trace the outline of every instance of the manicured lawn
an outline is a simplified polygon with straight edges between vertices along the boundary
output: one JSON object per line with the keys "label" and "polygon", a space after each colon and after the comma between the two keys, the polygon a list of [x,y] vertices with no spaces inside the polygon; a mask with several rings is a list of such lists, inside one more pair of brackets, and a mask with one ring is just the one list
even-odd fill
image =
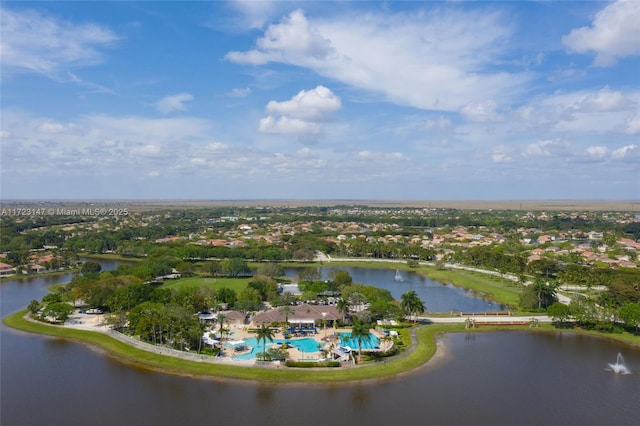
{"label": "manicured lawn", "polygon": [[515,307],[519,305],[521,289],[517,284],[508,280],[480,273],[461,270],[428,268],[422,267],[417,271],[437,281],[450,283],[456,286],[473,290],[485,294],[493,300],[499,303]]}
{"label": "manicured lawn", "polygon": [[421,327],[416,331],[417,344],[414,349],[396,358],[355,368],[301,369],[248,368],[244,366],[235,366],[194,362],[172,357],[164,356],[140,350],[125,344],[101,333],[51,326],[28,321],[23,318],[26,310],[6,317],[3,321],[8,326],[30,332],[68,338],[94,344],[127,361],[152,369],[177,374],[211,376],[272,382],[332,382],[369,379],[395,375],[415,368],[423,364],[431,358],[436,350],[435,336],[439,333],[450,331],[464,331],[464,325],[434,325]]}
{"label": "manicured lawn", "polygon": [[25,331],[71,339],[97,345],[123,360],[154,370],[175,374],[224,377],[238,379],[285,383],[292,382],[333,382],[372,379],[394,375],[409,371],[422,365],[434,356],[437,346],[437,336],[449,332],[480,332],[515,329],[536,332],[560,331],[565,332],[578,332],[615,340],[620,340],[633,344],[640,344],[639,336],[598,333],[575,330],[559,330],[547,325],[532,329],[525,326],[497,326],[465,331],[464,324],[438,324],[422,326],[415,330],[416,344],[414,348],[398,356],[353,368],[303,369],[279,368],[250,368],[239,366],[194,362],[172,357],[164,356],[140,350],[125,344],[102,333],[65,328],[30,322],[24,319],[25,310],[6,317],[3,322],[8,326]]}
{"label": "manicured lawn", "polygon": [[176,290],[180,288],[206,286],[216,290],[222,288],[230,288],[238,293],[245,289],[251,278],[233,278],[221,277],[223,278],[215,277],[190,277],[188,278],[182,278],[174,280],[167,280],[160,286],[163,288],[168,288]]}
{"label": "manicured lawn", "polygon": [[462,270],[450,269],[438,269],[434,267],[422,266],[415,268],[411,268],[404,262],[382,261],[369,261],[365,260],[351,261],[343,261],[337,260],[335,261],[319,263],[283,263],[282,266],[289,267],[351,267],[386,269],[397,269],[415,272],[440,282],[450,283],[456,286],[470,289],[482,293],[495,302],[515,307],[519,305],[521,289],[513,282],[486,274]]}

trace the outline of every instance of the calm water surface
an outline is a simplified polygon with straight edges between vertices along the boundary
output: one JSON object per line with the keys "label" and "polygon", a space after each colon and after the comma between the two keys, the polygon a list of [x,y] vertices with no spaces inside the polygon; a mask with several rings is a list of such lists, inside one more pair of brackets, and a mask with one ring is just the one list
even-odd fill
{"label": "calm water surface", "polygon": [[[231,425],[265,424],[286,425],[368,424],[373,425],[637,425],[640,420],[640,350],[599,339],[556,333],[501,332],[474,334],[453,334],[444,338],[444,355],[413,375],[350,385],[316,385],[278,386],[196,379],[156,373],[125,364],[83,344],[18,332],[1,326],[0,367],[1,391],[0,422],[1,426],[46,425],[168,425],[197,423]],[[40,298],[46,291],[47,279],[39,278],[28,282],[8,281],[0,283],[1,316],[24,307],[32,298]],[[634,374],[621,376],[605,370],[607,363],[615,361],[618,351],[624,355],[626,363]]]}
{"label": "calm water surface", "polygon": [[[321,268],[322,279],[328,279],[330,272],[337,270],[343,270],[349,273],[354,282],[370,285],[389,290],[394,299],[400,300],[402,295],[408,291],[414,290],[425,304],[429,312],[449,312],[453,310],[464,312],[491,312],[506,310],[506,306],[502,305],[477,297],[478,295],[470,290],[457,287],[450,284],[444,284],[410,271],[400,271],[401,281],[396,281],[396,271],[389,269],[381,269],[350,267],[330,268]],[[286,276],[295,279],[301,268],[285,268]]]}

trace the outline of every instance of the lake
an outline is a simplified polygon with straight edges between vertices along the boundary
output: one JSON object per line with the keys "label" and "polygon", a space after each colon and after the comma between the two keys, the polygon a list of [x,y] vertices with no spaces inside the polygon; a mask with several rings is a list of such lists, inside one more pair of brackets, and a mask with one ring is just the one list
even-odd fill
{"label": "lake", "polygon": [[[56,425],[167,425],[200,423],[231,425],[264,424],[268,425],[387,424],[420,425],[428,424],[449,425],[552,425],[636,425],[640,417],[640,349],[601,339],[558,332],[534,333],[525,331],[451,334],[444,338],[435,360],[412,374],[362,383],[319,385],[273,385],[182,377],[149,371],[114,359],[97,349],[71,341],[19,332],[2,326],[0,330],[0,422],[3,426]],[[64,281],[64,277],[38,277],[0,282],[0,311],[2,316],[25,307],[28,302],[45,294],[47,285]],[[606,370],[607,363],[614,362],[619,351],[633,374],[622,376]]]}
{"label": "lake", "polygon": [[[461,312],[473,313],[492,312],[506,310],[506,306],[482,298],[475,292],[449,284],[441,283],[411,271],[398,271],[391,269],[383,269],[352,267],[323,267],[321,271],[322,279],[327,280],[332,271],[341,270],[348,272],[354,282],[370,285],[389,290],[394,299],[400,300],[402,295],[408,291],[415,291],[426,306],[428,312],[449,312],[453,310]],[[285,275],[290,278],[297,278],[298,272],[304,268],[285,268]],[[400,279],[396,279],[396,273],[400,273]]]}

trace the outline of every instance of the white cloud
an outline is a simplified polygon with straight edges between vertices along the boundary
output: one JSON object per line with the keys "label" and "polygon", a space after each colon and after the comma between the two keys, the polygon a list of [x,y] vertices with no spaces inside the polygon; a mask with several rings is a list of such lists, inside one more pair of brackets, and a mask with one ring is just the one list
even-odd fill
{"label": "white cloud", "polygon": [[72,132],[78,129],[78,126],[72,123],[65,124],[57,122],[51,121],[46,121],[39,126],[39,130],[44,133],[53,134],[63,133],[67,133]]}
{"label": "white cloud", "polygon": [[636,115],[627,120],[625,132],[630,135],[636,135],[640,134],[640,114],[636,114]]}
{"label": "white cloud", "polygon": [[470,121],[483,123],[492,122],[497,122],[503,119],[502,115],[496,112],[497,105],[495,101],[485,101],[487,102],[465,105],[460,110],[461,115]]}
{"label": "white cloud", "polygon": [[194,99],[193,95],[184,92],[175,95],[167,96],[159,100],[156,104],[156,109],[163,114],[167,114],[176,111],[186,111],[187,107],[185,103]]}
{"label": "white cloud", "polygon": [[332,91],[321,85],[309,91],[302,90],[288,101],[279,102],[275,101],[271,101],[267,104],[266,111],[269,114],[287,116],[312,121],[322,121],[326,118],[328,114],[341,109],[341,100]]}
{"label": "white cloud", "polygon": [[98,49],[109,46],[118,40],[118,36],[108,28],[92,23],[77,24],[60,20],[55,17],[43,14],[34,10],[12,10],[2,6],[0,10],[2,17],[2,24],[0,28],[0,59],[5,70],[18,69],[50,75],[67,67],[81,66],[99,63],[103,60],[103,55]]}
{"label": "white cloud", "polygon": [[443,10],[439,9],[428,13],[344,15],[330,20],[308,20],[301,10],[293,12],[279,23],[269,26],[263,37],[258,40],[254,49],[244,52],[229,52],[226,59],[239,63],[259,65],[274,61],[309,68],[322,75],[384,96],[394,102],[423,109],[455,111],[469,104],[479,104],[491,99],[515,97],[524,83],[530,79],[528,75],[489,71],[503,52],[504,42],[510,34],[510,25],[503,16],[497,13],[463,12],[457,9]]}
{"label": "white cloud", "polygon": [[611,153],[611,158],[615,160],[619,160],[627,158],[635,157],[639,157],[640,151],[639,147],[633,143],[632,145],[628,145],[615,150]]}
{"label": "white cloud", "polygon": [[549,157],[556,156],[560,155],[564,153],[565,144],[556,140],[543,140],[527,145],[524,155],[527,157]]}
{"label": "white cloud", "polygon": [[442,116],[441,116],[436,120],[428,120],[424,123],[424,127],[428,129],[436,128],[439,129],[450,129],[452,126],[452,121]]}
{"label": "white cloud", "polygon": [[633,106],[634,103],[619,91],[613,91],[608,88],[610,87],[604,87],[596,93],[590,93],[586,94],[585,98],[576,105],[574,109],[585,112],[602,112],[626,110]]}
{"label": "white cloud", "polygon": [[259,131],[263,133],[291,135],[301,135],[314,136],[320,134],[321,127],[319,124],[299,119],[282,116],[276,119],[272,116],[267,116],[269,117],[262,118],[259,123]]}
{"label": "white cloud", "polygon": [[323,58],[332,50],[329,41],[322,37],[317,28],[310,26],[302,10],[296,10],[282,20],[282,24],[273,24],[269,26],[263,37],[257,40],[257,49],[245,53],[239,52],[231,52],[226,56],[230,61],[259,65],[274,61],[281,61],[285,62],[294,61],[299,57]]}
{"label": "white cloud", "polygon": [[274,9],[275,2],[267,0],[233,0],[229,3],[244,15],[244,25],[250,28],[261,28],[270,16]]}
{"label": "white cloud", "polygon": [[296,135],[302,138],[316,138],[322,131],[322,124],[332,119],[332,113],[341,109],[341,100],[329,89],[323,86],[318,86],[311,90],[301,91],[289,100],[280,102],[270,100],[265,109],[268,115],[259,121],[259,131],[263,133],[291,135]]}
{"label": "white cloud", "polygon": [[495,163],[508,163],[513,161],[512,157],[510,156],[506,147],[502,146],[499,146],[494,148],[494,150],[492,154],[492,161]]}
{"label": "white cloud", "polygon": [[135,147],[130,150],[130,153],[135,156],[150,157],[157,157],[163,155],[159,146],[153,145],[145,145],[143,146]]}
{"label": "white cloud", "polygon": [[533,99],[530,103],[517,109],[507,122],[520,132],[560,131],[565,132],[569,131],[577,135],[614,133],[623,134],[632,134],[637,130],[633,116],[637,114],[637,108],[640,103],[640,91],[629,90],[624,92],[610,89],[606,86],[595,90],[585,90],[570,92],[558,92]]}
{"label": "white cloud", "polygon": [[592,146],[587,148],[586,152],[589,157],[594,160],[600,160],[605,159],[608,153],[609,152],[607,148],[602,146]]}
{"label": "white cloud", "polygon": [[236,88],[232,89],[229,93],[229,96],[237,98],[240,98],[248,96],[252,92],[250,88],[248,87],[244,87],[246,88]]}
{"label": "white cloud", "polygon": [[621,58],[640,54],[640,2],[636,0],[620,0],[608,5],[597,13],[590,27],[583,27],[572,30],[569,34],[563,37],[562,41],[572,52],[583,53],[592,51],[596,53],[595,65],[602,66],[612,66]]}

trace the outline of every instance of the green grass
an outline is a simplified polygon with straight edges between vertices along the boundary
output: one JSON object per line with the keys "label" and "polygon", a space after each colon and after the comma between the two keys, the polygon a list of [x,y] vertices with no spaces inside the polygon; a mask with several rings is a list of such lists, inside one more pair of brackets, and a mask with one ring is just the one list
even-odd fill
{"label": "green grass", "polygon": [[414,347],[398,356],[354,368],[306,369],[297,369],[251,368],[219,364],[202,363],[146,352],[123,343],[102,333],[57,327],[25,320],[26,309],[6,317],[3,321],[7,326],[29,332],[60,337],[88,343],[98,346],[124,361],[155,370],[175,374],[220,377],[246,380],[284,383],[293,382],[339,382],[372,379],[391,376],[410,371],[422,365],[432,358],[437,348],[436,338],[440,335],[451,332],[479,332],[513,330],[527,330],[533,332],[572,332],[621,341],[635,345],[640,345],[640,337],[627,334],[612,334],[593,332],[576,329],[560,330],[550,325],[542,325],[536,329],[525,326],[487,326],[480,329],[466,330],[463,324],[436,324],[424,326],[415,329],[416,343]]}
{"label": "green grass", "polygon": [[6,317],[3,321],[7,326],[34,333],[43,334],[76,340],[96,345],[125,361],[152,369],[176,374],[220,377],[271,382],[330,382],[360,380],[386,377],[409,371],[425,363],[435,354],[436,348],[435,336],[442,332],[464,330],[464,325],[436,325],[424,326],[416,330],[417,343],[414,349],[392,359],[356,368],[334,368],[323,370],[294,369],[252,368],[187,361],[183,359],[159,355],[132,347],[101,333],[53,326],[27,321],[23,317],[27,311],[22,311]]}
{"label": "green grass", "polygon": [[462,287],[476,291],[485,295],[495,302],[511,306],[519,306],[521,289],[513,282],[486,274],[461,270],[428,268],[423,267],[417,271],[437,281],[450,283],[458,287]]}
{"label": "green grass", "polygon": [[181,288],[206,286],[215,290],[222,288],[230,288],[238,293],[245,289],[251,278],[242,277],[244,278],[210,277],[190,277],[188,278],[182,278],[174,280],[166,280],[161,286],[161,288],[168,288],[176,290]]}
{"label": "green grass", "polygon": [[342,261],[320,262],[304,264],[295,264],[283,263],[282,267],[299,267],[303,266],[320,267],[352,267],[386,269],[397,269],[414,272],[428,277],[439,282],[450,283],[458,287],[463,287],[483,294],[487,298],[498,303],[516,307],[514,306],[519,306],[521,290],[516,283],[487,274],[462,270],[452,269],[438,269],[434,267],[425,266],[421,266],[417,268],[411,268],[404,262],[381,261],[377,262],[364,260],[360,261]]}

